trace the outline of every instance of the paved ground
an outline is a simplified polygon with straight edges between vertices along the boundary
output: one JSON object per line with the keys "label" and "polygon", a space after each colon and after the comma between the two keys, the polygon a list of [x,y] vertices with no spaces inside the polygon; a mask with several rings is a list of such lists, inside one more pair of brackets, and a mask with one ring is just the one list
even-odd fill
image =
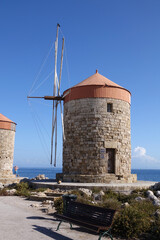
{"label": "paved ground", "polygon": [[[24,198],[13,196],[8,196],[4,197],[0,197],[0,239],[5,240],[52,240],[94,240],[98,240],[98,236],[91,233],[87,232],[81,228],[74,226],[74,229],[72,230],[69,229],[69,224],[65,223],[62,224],[60,230],[57,232],[55,231],[58,223],[53,217],[42,212],[41,210],[31,207],[31,204],[35,204],[35,202],[26,200]],[[110,239],[108,238],[104,238],[105,240]]]}

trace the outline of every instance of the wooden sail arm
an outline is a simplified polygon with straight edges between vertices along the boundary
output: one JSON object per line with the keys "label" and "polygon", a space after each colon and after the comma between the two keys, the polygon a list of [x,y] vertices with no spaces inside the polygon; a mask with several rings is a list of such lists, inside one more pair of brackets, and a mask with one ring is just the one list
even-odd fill
{"label": "wooden sail arm", "polygon": [[46,96],[42,97],[34,96],[27,96],[27,98],[42,98],[46,100],[56,100],[60,101],[64,100],[64,97],[62,96]]}
{"label": "wooden sail arm", "polygon": [[27,96],[27,98],[43,98],[44,100],[44,97],[34,96]]}
{"label": "wooden sail arm", "polygon": [[63,96],[44,96],[44,99],[47,100],[58,100],[59,101],[64,100]]}

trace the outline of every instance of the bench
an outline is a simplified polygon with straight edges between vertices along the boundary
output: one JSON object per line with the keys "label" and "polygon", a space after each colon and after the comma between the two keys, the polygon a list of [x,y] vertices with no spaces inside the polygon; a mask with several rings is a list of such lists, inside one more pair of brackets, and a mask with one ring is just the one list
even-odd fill
{"label": "bench", "polygon": [[99,236],[98,240],[101,240],[101,236],[102,237],[106,235],[109,236],[111,240],[113,240],[111,233],[111,227],[116,210],[99,207],[91,205],[85,204],[78,202],[70,200],[72,199],[65,200],[67,199],[63,199],[64,208],[63,209],[63,214],[61,214],[55,213],[55,215],[56,219],[60,221],[58,225],[56,230],[58,231],[60,226],[62,222],[68,222],[70,225],[71,230],[72,228],[72,224],[74,224],[92,231],[96,232],[100,235]]}

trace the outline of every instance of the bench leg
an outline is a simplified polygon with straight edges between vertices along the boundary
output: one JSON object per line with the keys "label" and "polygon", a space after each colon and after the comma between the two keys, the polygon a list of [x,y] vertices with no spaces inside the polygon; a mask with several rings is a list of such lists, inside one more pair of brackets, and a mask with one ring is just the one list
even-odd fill
{"label": "bench leg", "polygon": [[70,229],[72,229],[72,225],[73,224],[69,223],[70,225]]}
{"label": "bench leg", "polygon": [[[63,221],[61,220],[58,225],[56,231],[58,231],[60,226]],[[70,227],[70,229],[72,229],[72,225],[69,221]]]}
{"label": "bench leg", "polygon": [[63,221],[60,221],[57,227],[56,231],[58,231],[60,226],[62,222]]}
{"label": "bench leg", "polygon": [[111,240],[113,240],[112,236],[110,232],[110,228],[109,230],[103,233],[100,233],[100,235],[98,239],[98,240],[102,240],[100,239],[106,235],[109,236]]}

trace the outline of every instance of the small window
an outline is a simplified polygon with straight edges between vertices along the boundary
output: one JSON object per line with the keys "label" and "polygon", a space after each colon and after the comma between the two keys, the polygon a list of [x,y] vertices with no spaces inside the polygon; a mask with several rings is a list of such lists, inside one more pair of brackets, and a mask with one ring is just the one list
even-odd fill
{"label": "small window", "polygon": [[112,112],[113,110],[113,104],[111,103],[107,103],[107,112]]}

